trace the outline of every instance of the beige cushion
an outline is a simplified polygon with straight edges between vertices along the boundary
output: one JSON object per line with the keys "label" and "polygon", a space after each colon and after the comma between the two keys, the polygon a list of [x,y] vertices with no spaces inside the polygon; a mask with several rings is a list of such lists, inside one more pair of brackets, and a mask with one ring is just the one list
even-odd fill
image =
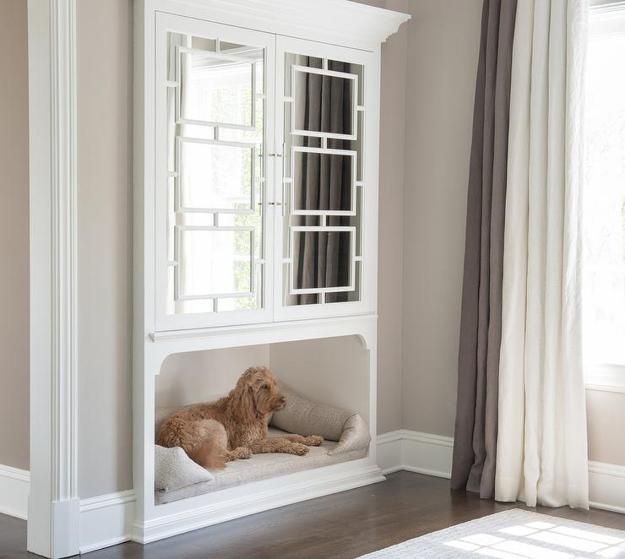
{"label": "beige cushion", "polygon": [[[174,491],[156,491],[155,498],[157,504],[162,504],[209,493],[216,492],[232,487],[277,476],[287,475],[308,470],[315,468],[328,466],[362,458],[367,455],[367,449],[357,450],[335,454],[331,451],[340,443],[324,441],[321,447],[310,447],[309,452],[303,456],[298,456],[287,454],[257,454],[248,459],[228,462],[224,470],[214,470],[215,480],[209,483],[199,483]],[[283,436],[289,433],[270,428],[269,436]]]}
{"label": "beige cushion", "polygon": [[286,398],[286,405],[284,409],[273,414],[271,425],[284,431],[302,435],[320,435],[330,441],[339,441],[337,447],[332,450],[331,454],[338,454],[352,450],[366,448],[370,441],[368,426],[362,417],[356,412],[310,401],[288,387],[281,383],[281,390]]}
{"label": "beige cushion", "polygon": [[181,447],[166,448],[155,444],[155,489],[163,491],[172,491],[198,483],[214,481],[214,475],[194,462],[189,458]]}
{"label": "beige cushion", "polygon": [[364,420],[359,414],[353,414],[345,423],[339,441],[336,447],[328,451],[329,456],[368,448],[371,439],[367,423]]}

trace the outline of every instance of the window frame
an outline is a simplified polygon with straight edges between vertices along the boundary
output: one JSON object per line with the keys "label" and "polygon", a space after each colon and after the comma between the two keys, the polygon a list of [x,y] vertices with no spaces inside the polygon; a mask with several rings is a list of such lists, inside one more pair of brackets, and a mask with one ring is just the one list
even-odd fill
{"label": "window frame", "polygon": [[[615,33],[625,35],[625,0],[591,0],[590,13],[589,38],[595,33]],[[584,378],[586,389],[589,390],[610,392],[625,393],[625,364],[605,362],[607,363],[596,364],[584,363]]]}

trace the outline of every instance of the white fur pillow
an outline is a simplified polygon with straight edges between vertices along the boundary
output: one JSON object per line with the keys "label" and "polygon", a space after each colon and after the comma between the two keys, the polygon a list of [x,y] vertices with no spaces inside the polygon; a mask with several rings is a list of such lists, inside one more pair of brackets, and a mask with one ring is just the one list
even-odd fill
{"label": "white fur pillow", "polygon": [[155,489],[163,491],[171,491],[183,488],[197,483],[214,481],[214,475],[190,459],[181,447],[166,448],[155,444]]}

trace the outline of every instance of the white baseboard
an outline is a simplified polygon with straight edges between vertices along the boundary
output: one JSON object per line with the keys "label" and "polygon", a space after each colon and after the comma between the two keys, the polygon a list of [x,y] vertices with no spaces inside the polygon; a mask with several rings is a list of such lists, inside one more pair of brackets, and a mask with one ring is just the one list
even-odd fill
{"label": "white baseboard", "polygon": [[625,466],[590,461],[589,466],[589,477],[590,501],[591,507],[625,514]]}
{"label": "white baseboard", "polygon": [[22,519],[27,519],[28,503],[28,498],[30,483],[30,475],[29,471],[19,469],[4,465],[0,465],[0,514],[4,514]]}
{"label": "white baseboard", "polygon": [[80,513],[80,553],[86,553],[132,540],[141,543],[148,543],[210,525],[299,501],[359,487],[384,480],[376,466],[365,466],[358,470],[338,472],[298,486],[285,487],[280,490],[275,489],[269,494],[250,495],[229,507],[208,507],[215,510],[200,507],[182,514],[165,515],[142,526],[134,525],[135,496],[133,491],[120,492],[81,500]]}
{"label": "white baseboard", "polygon": [[[398,430],[378,436],[378,462],[385,474],[401,470],[410,471],[445,478],[451,478],[453,438],[406,430]],[[590,461],[589,466],[590,507],[625,514],[625,466]]]}
{"label": "white baseboard", "polygon": [[383,434],[377,436],[377,445],[376,456],[378,465],[384,475],[398,471],[403,469],[402,453],[403,441],[401,429]]}
{"label": "white baseboard", "polygon": [[[377,436],[377,458],[379,466],[384,474],[402,470],[440,477],[449,478],[451,473],[453,438],[406,430],[399,430]],[[84,553],[130,541],[134,518],[135,496],[132,490],[80,500],[80,552]],[[589,467],[591,507],[625,514],[625,466],[614,465],[590,461]],[[0,465],[0,513],[26,519],[30,472]],[[185,526],[169,519],[144,527],[143,538],[135,538],[148,542],[175,533],[179,533],[206,524],[206,518],[201,518],[204,511],[199,511],[191,518],[178,518]],[[325,487],[308,488],[307,498],[317,497],[342,489],[360,486],[381,479],[373,468],[367,475],[326,481]],[[221,511],[231,518],[265,509],[263,503],[248,503],[246,511]],[[289,495],[282,495],[282,505],[293,501]],[[298,488],[299,494],[296,500],[301,500],[302,488]]]}
{"label": "white baseboard", "polygon": [[402,470],[438,477],[449,478],[451,473],[453,438],[408,430],[399,430],[381,435],[377,438],[377,450],[378,462],[384,474]]}
{"label": "white baseboard", "polygon": [[267,480],[253,483],[257,489],[253,492],[242,492],[238,491],[242,486],[233,489],[240,495],[236,498],[228,497],[216,498],[209,504],[175,512],[167,512],[159,517],[134,526],[132,540],[143,544],[152,542],[200,528],[295,503],[355,488],[385,480],[377,466],[364,463],[360,465],[344,463],[328,467],[325,473],[308,471],[306,475],[299,475],[305,472],[283,476],[279,485]]}
{"label": "white baseboard", "polygon": [[130,490],[81,500],[80,505],[80,528],[79,549],[81,554],[126,542],[131,539],[131,529],[134,521],[135,499],[134,491]]}

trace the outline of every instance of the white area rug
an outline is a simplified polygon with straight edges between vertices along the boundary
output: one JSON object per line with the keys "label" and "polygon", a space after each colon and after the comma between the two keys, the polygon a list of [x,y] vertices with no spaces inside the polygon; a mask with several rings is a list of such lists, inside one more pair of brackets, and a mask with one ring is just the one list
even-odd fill
{"label": "white area rug", "polygon": [[[434,558],[438,559],[491,557],[503,559],[600,559],[625,558],[625,531],[616,530],[516,509],[512,509],[461,524],[408,541],[364,556],[359,559],[395,559]],[[625,516],[622,523],[625,529]]]}

